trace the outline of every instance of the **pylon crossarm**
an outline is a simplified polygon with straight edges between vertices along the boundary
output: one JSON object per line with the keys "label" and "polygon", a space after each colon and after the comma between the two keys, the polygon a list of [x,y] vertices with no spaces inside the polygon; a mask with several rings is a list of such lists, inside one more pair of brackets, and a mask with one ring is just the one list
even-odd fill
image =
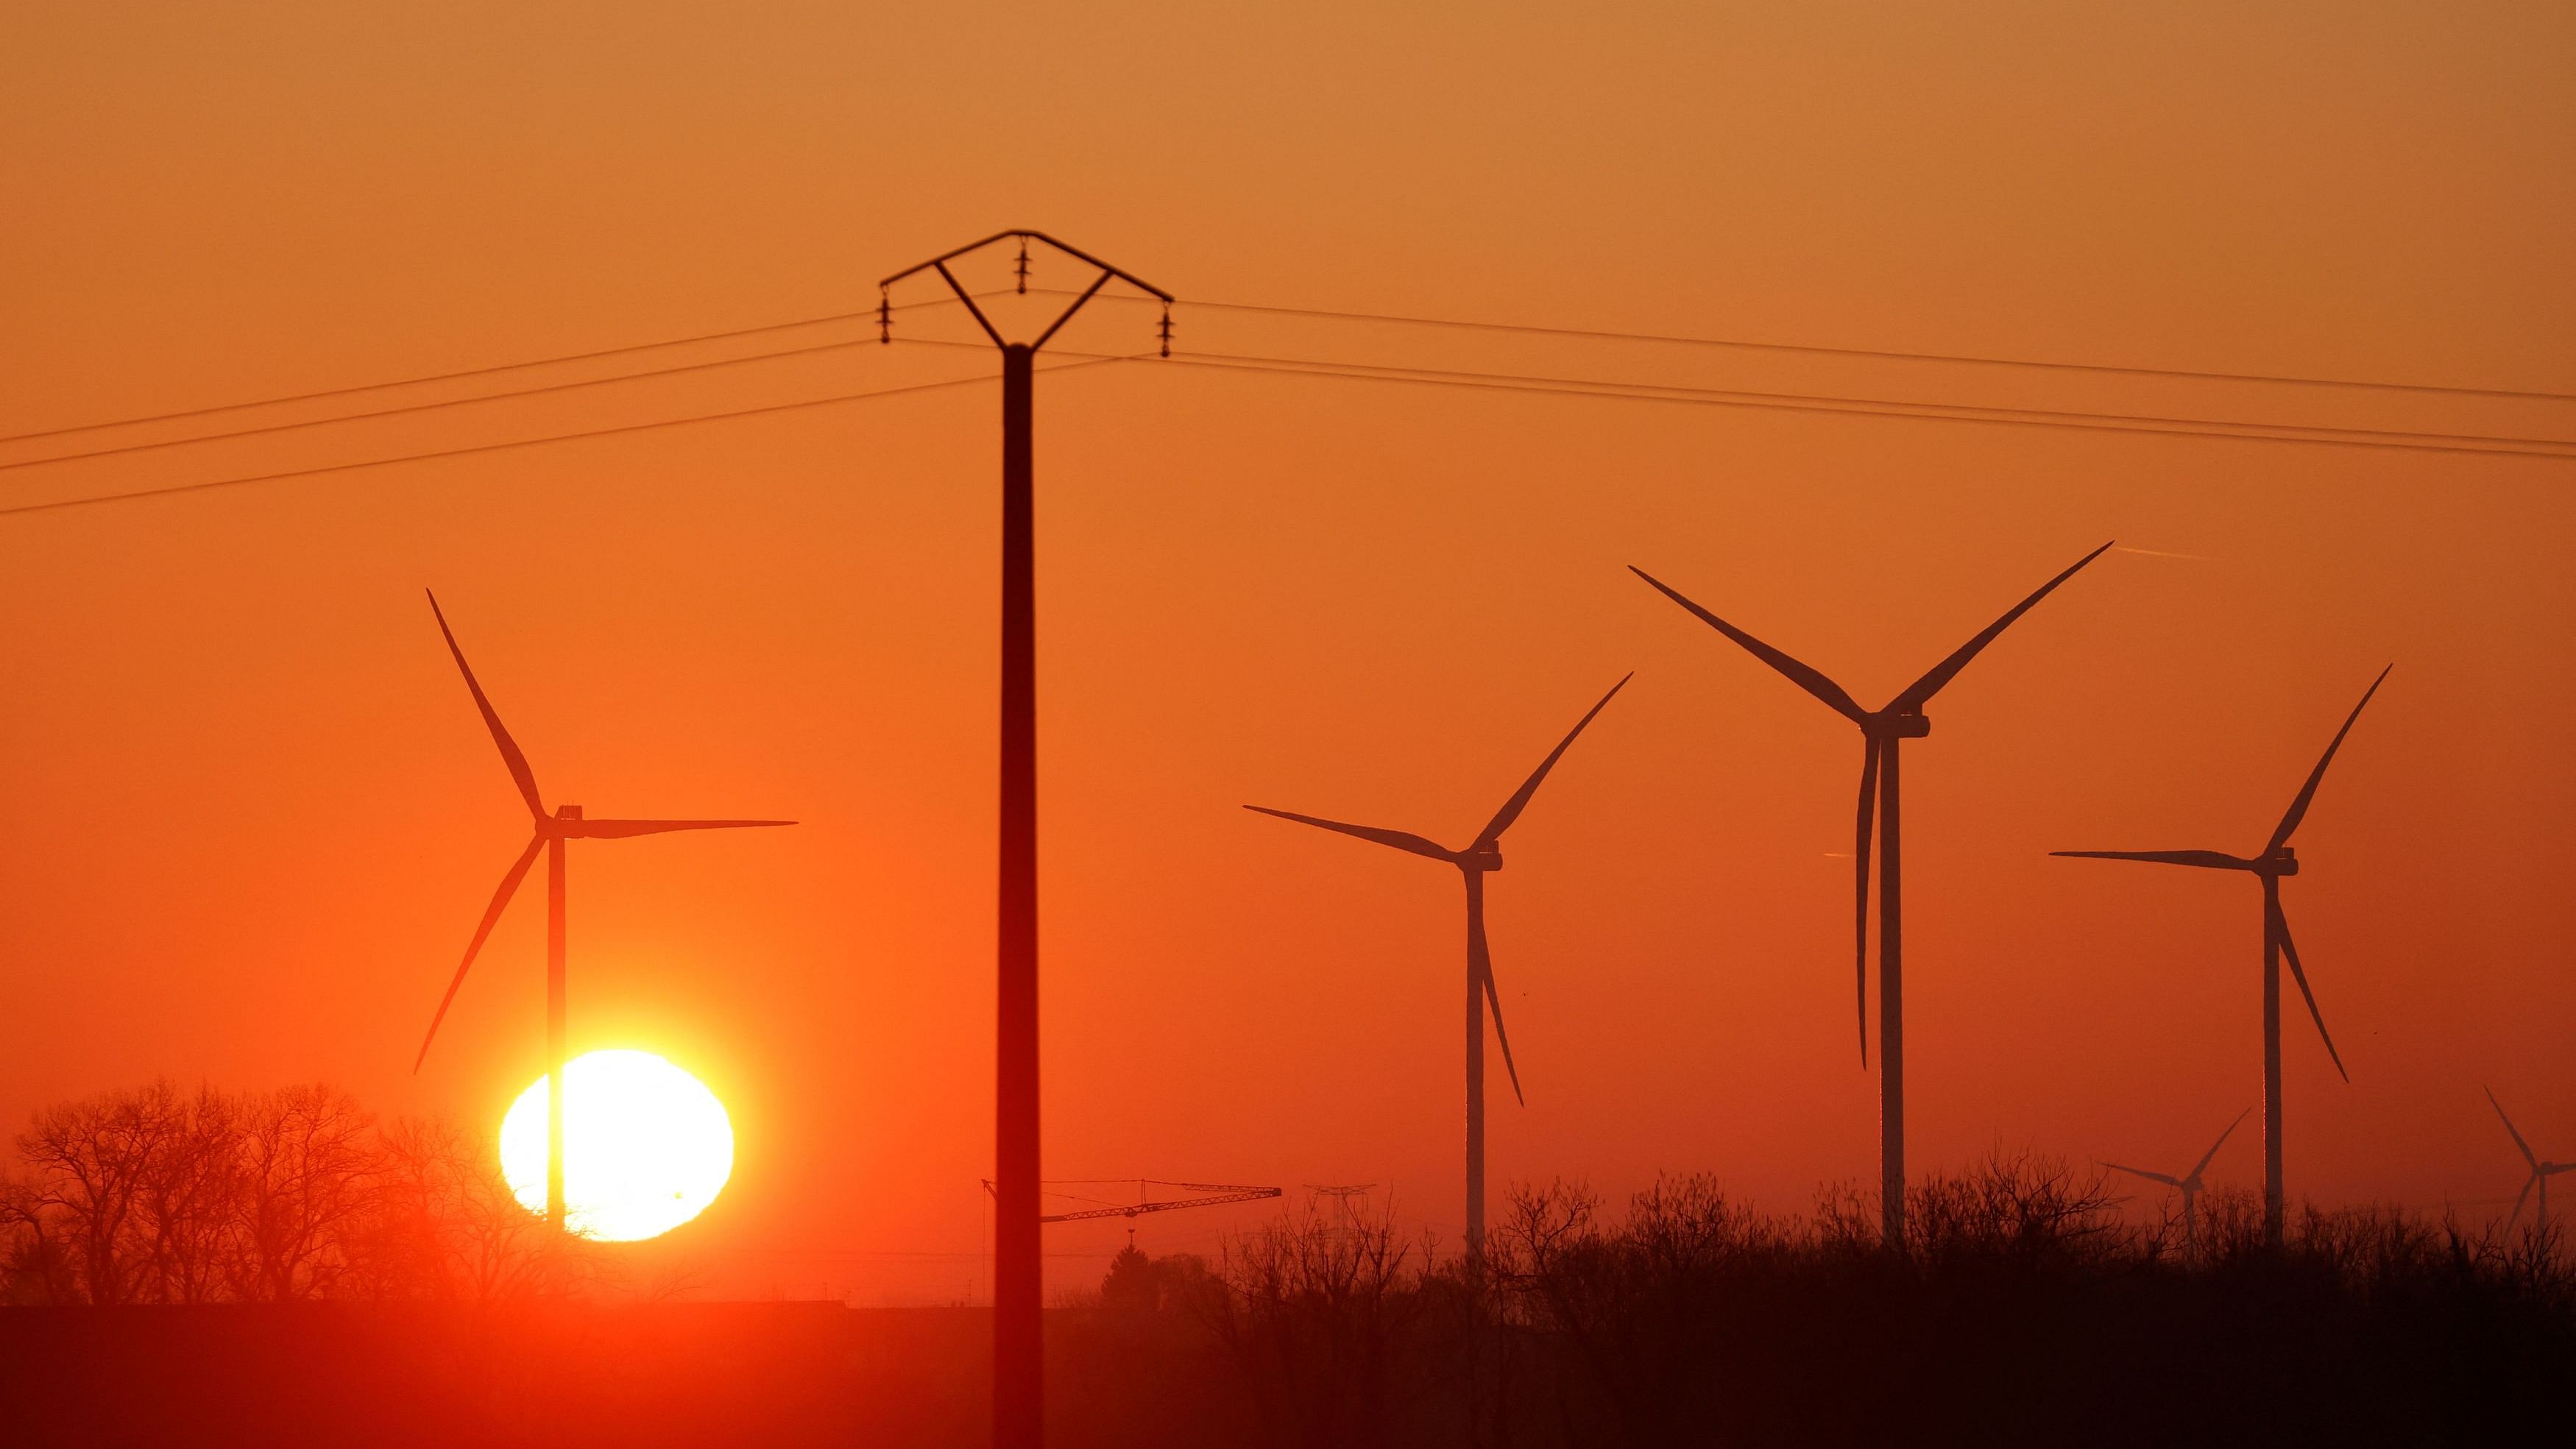
{"label": "pylon crossarm", "polygon": [[881,288],[925,271],[941,267],[944,263],[1003,241],[1022,238],[1039,241],[1072,258],[1099,269],[1111,277],[1128,283],[1167,303],[1176,300],[1172,294],[1101,259],[1041,232],[1027,229],[1013,229],[993,234],[887,276],[880,281]]}
{"label": "pylon crossarm", "polygon": [[1101,273],[1039,336],[1030,346],[1033,351],[1039,349],[1093,297],[1110,280],[1112,273],[1104,269]]}
{"label": "pylon crossarm", "polygon": [[943,260],[932,264],[992,341],[998,346],[1008,346],[976,302],[972,294],[965,289],[948,269]]}
{"label": "pylon crossarm", "polygon": [[1165,356],[1169,345],[1169,308],[1175,300],[1173,295],[1115,266],[1038,231],[1014,230],[995,234],[882,278],[879,317],[881,340],[890,340],[890,315],[884,297],[893,284],[926,271],[935,271],[995,344],[1006,348],[1010,345],[947,265],[950,261],[1002,241],[1018,239],[1024,244],[1020,262],[1022,291],[1026,291],[1026,241],[1035,240],[1098,270],[1100,274],[1028,345],[1033,352],[1042,346],[1112,279],[1126,282],[1162,302],[1166,311],[1162,330]]}

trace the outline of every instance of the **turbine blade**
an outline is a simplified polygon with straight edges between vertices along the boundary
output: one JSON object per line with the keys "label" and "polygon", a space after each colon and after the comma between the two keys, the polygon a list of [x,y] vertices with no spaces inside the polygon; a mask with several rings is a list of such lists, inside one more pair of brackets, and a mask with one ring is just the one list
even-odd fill
{"label": "turbine blade", "polygon": [[1516,1102],[1526,1105],[1508,1040],[1493,974],[1482,914],[1481,891],[1470,880],[1471,894],[1469,900],[1469,968],[1482,988],[1492,1014],[1495,1033],[1515,1095]]}
{"label": "turbine blade", "polygon": [[2508,1230],[2517,1222],[2535,1183],[2539,1181],[2539,1175],[2535,1174],[2527,1179],[2516,1199],[2513,1209],[2508,1218],[2506,1226]]}
{"label": "turbine blade", "polygon": [[2216,1153],[2236,1128],[2254,1109],[2249,1106],[2227,1127],[2186,1177],[2193,1179],[2199,1178]]}
{"label": "turbine blade", "polygon": [[2541,1170],[2540,1162],[2493,1094],[2491,1088],[2483,1089],[2506,1127],[2518,1149],[2536,1173]]}
{"label": "turbine blade", "polygon": [[684,820],[654,819],[590,819],[577,822],[563,822],[573,827],[564,833],[579,838],[610,839],[691,830],[779,827],[798,824],[789,820]]}
{"label": "turbine blade", "polygon": [[1865,735],[1865,765],[1860,787],[1854,857],[1856,874],[1855,905],[1855,1000],[1862,1066],[1868,1068],[1866,991],[1867,935],[1872,841],[1881,746],[1877,737]]}
{"label": "turbine blade", "polygon": [[1484,990],[1493,1015],[1496,1037],[1517,1102],[1525,1106],[1525,1097],[1517,1077],[1516,1067],[1504,1023],[1498,995],[1490,967],[1484,974]]}
{"label": "turbine blade", "polygon": [[2265,909],[2279,941],[2283,955],[2289,965],[2322,1039],[2339,1073],[2348,1084],[2349,1078],[2325,1025],[2296,950],[2286,918],[2276,899],[2267,896]]}
{"label": "turbine blade", "polygon": [[2104,1160],[2101,1165],[2118,1171],[2177,1188],[2183,1187],[2182,1181],[2168,1175]]}
{"label": "turbine blade", "polygon": [[2209,869],[2249,869],[2251,862],[2221,852],[2202,850],[2131,851],[2070,850],[2050,852],[2053,856],[2072,858],[2091,858],[2160,863]]}
{"label": "turbine blade", "polygon": [[528,760],[506,729],[466,660],[432,592],[429,599],[442,634],[468,686],[473,699],[504,760],[507,769],[533,816],[541,818],[548,814]]}
{"label": "turbine blade", "polygon": [[1425,838],[1408,832],[1344,823],[1265,807],[1246,805],[1247,810],[1350,835],[1379,844],[1448,862],[1456,861],[1453,853]]}
{"label": "turbine blade", "polygon": [[1892,702],[1890,708],[1910,707],[1918,709],[1927,702],[2003,631],[2058,587],[2113,545],[2108,541],[2047,582],[1919,679]]}
{"label": "turbine blade", "polygon": [[1498,843],[1500,835],[1518,818],[1558,760],[1594,718],[1633,676],[1633,671],[1618,682],[1583,716],[1496,814],[1475,840],[1478,846],[1490,846]]}
{"label": "turbine blade", "polygon": [[532,837],[527,847],[505,873],[465,950],[459,967],[438,1006],[415,1061],[414,1074],[418,1072],[451,1004],[482,947],[545,843],[545,836]]}
{"label": "turbine blade", "polygon": [[1764,662],[1855,723],[1865,722],[1869,715],[1846,691],[1815,669],[1726,622],[1632,564],[1631,569],[1639,577]]}
{"label": "turbine blade", "polygon": [[2382,670],[2338,731],[2284,815],[2266,847],[2265,854],[2275,851],[2287,842],[2306,814],[2327,768],[2351,727],[2394,665]]}

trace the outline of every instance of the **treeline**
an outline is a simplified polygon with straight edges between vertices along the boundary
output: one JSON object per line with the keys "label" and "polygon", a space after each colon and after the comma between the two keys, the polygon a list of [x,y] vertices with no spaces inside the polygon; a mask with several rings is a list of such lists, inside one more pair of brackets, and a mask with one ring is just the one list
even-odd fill
{"label": "treeline", "polygon": [[[1615,1207],[1566,1183],[1515,1192],[1479,1259],[1397,1231],[1390,1217],[1292,1211],[1231,1239],[1213,1259],[1122,1253],[1098,1287],[1069,1294],[1048,1314],[1050,1440],[1064,1449],[1155,1444],[1541,1449],[1618,1445],[2465,1443],[2559,1417],[2576,1371],[2576,1260],[2549,1223],[2508,1234],[2386,1209],[2298,1212],[2283,1247],[2267,1247],[2255,1194],[2207,1193],[2191,1238],[2174,1216],[2139,1217],[2099,1174],[2023,1154],[1912,1184],[1907,1251],[1885,1251],[1872,1194],[1831,1189],[1804,1215],[1758,1211],[1702,1176],[1671,1178]],[[284,1401],[377,1442],[390,1404],[424,1443],[485,1442],[504,1426],[545,1421],[548,1443],[984,1443],[989,1336],[979,1310],[843,1311],[835,1305],[658,1305],[610,1291],[600,1252],[551,1233],[507,1192],[487,1145],[438,1124],[377,1121],[345,1094],[318,1086],[238,1095],[159,1084],[44,1108],[20,1135],[0,1190],[0,1292],[30,1312],[0,1312],[0,1440],[14,1422],[55,1424],[75,1439],[102,1424],[260,1422]],[[260,1304],[264,1306],[99,1313],[69,1305]],[[138,1374],[161,1386],[149,1403],[114,1391]]]}
{"label": "treeline", "polygon": [[411,1120],[381,1123],[347,1093],[319,1084],[240,1094],[165,1082],[42,1107],[15,1140],[15,1162],[0,1174],[0,1301],[20,1305],[273,1302],[325,1299],[498,1299],[558,1295],[581,1286],[592,1259],[579,1244],[564,1244],[510,1195],[488,1146],[445,1123]]}
{"label": "treeline", "polygon": [[1732,1200],[1704,1176],[1666,1180],[1613,1214],[1584,1189],[1563,1184],[1516,1194],[1481,1262],[1443,1256],[1378,1221],[1291,1215],[1231,1242],[1217,1259],[1121,1257],[1099,1290],[1063,1304],[1051,1329],[1050,1396],[1061,1443],[1194,1442],[1321,1446],[1941,1443],[2459,1443],[2564,1412],[2560,1397],[2576,1377],[2576,1267],[2549,1226],[2505,1236],[2390,1210],[2304,1211],[2281,1249],[2266,1248],[2256,1194],[2207,1196],[2193,1246],[2175,1218],[2135,1219],[2101,1177],[2035,1156],[2000,1157],[1910,1188],[1908,1253],[1883,1250],[1874,1195],[1834,1189],[1805,1217],[1764,1214]]}

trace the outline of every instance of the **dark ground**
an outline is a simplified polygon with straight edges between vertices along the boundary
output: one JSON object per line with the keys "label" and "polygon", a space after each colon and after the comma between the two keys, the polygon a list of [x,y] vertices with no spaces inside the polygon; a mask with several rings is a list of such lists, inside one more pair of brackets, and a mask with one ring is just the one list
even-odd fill
{"label": "dark ground", "polygon": [[945,1445],[973,1442],[983,1427],[990,1315],[974,1309],[850,1310],[833,1303],[666,1305],[633,1308],[409,1306],[326,1304],[0,1308],[0,1441],[13,1445],[543,1445],[555,1449],[589,1446],[878,1444]]}
{"label": "dark ground", "polygon": [[[541,1445],[553,1449],[696,1445],[980,1446],[985,1440],[989,1315],[979,1308],[854,1310],[827,1303],[473,1307],[328,1304],[0,1308],[0,1445]],[[2294,1291],[2254,1309],[2163,1286],[2079,1296],[1993,1281],[1926,1294],[1748,1283],[1743,1317],[1643,1347],[1606,1382],[1570,1363],[1499,1364],[1513,1408],[1475,1436],[1486,1444],[2433,1444],[2493,1443],[2576,1388],[2576,1360],[2563,1336],[2409,1317],[2417,1330],[2392,1336],[2349,1320],[2329,1327]],[[1453,1445],[1470,1442],[1455,1365],[1410,1362],[1397,1372],[1414,1381],[1358,1424],[1326,1409],[1349,1390],[1342,1369],[1247,1370],[1195,1320],[1071,1309],[1051,1315],[1051,1439],[1057,1447],[1301,1444]]]}

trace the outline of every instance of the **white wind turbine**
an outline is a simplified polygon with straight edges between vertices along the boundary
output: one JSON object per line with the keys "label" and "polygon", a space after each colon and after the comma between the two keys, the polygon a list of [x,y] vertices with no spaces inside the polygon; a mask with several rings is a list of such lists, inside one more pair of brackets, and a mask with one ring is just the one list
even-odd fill
{"label": "white wind turbine", "polygon": [[2202,1173],[2235,1129],[2253,1110],[2250,1106],[2236,1118],[2188,1172],[2178,1177],[2108,1161],[2100,1161],[2101,1166],[2176,1188],[2181,1193],[2185,1223],[2187,1256],[2197,1258],[2196,1213],[2196,1198],[2205,1188]]}
{"label": "white wind turbine", "polygon": [[2535,1223],[2545,1228],[2548,1220],[2547,1181],[2550,1176],[2576,1169],[2576,1163],[2557,1163],[2538,1158],[2489,1089],[2484,1089],[2517,1148],[2530,1168],[2530,1174],[2517,1198],[2506,1226],[2510,1230],[2536,1186],[2539,1193]]}
{"label": "white wind turbine", "polygon": [[1466,1246],[1471,1256],[1481,1256],[1485,1247],[1485,1122],[1484,1011],[1491,1004],[1495,1036],[1517,1101],[1522,1095],[1503,1022],[1484,924],[1484,876],[1502,868],[1501,838],[1530,802],[1546,777],[1582,732],[1634,674],[1617,682],[1552,750],[1466,848],[1454,851],[1411,832],[1341,822],[1267,807],[1247,805],[1247,810],[1328,830],[1451,864],[1463,872],[1466,910]]}

